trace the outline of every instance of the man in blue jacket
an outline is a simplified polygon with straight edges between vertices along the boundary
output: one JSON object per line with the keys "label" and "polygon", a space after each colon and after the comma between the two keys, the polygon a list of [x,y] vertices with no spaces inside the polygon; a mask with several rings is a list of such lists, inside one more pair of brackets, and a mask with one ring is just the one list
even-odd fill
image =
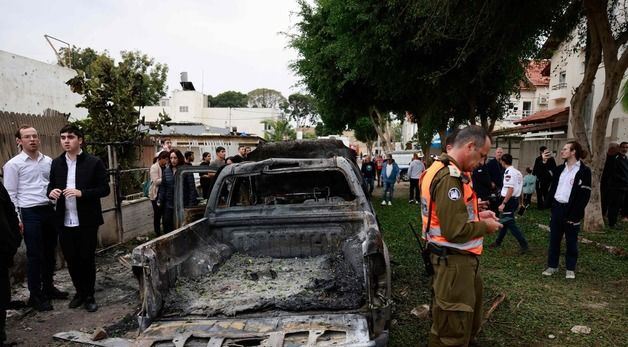
{"label": "man in blue jacket", "polygon": [[387,160],[384,162],[381,174],[382,180],[384,184],[384,190],[383,199],[381,205],[392,205],[392,201],[394,192],[394,187],[395,183],[399,181],[399,168],[390,154],[387,155]]}

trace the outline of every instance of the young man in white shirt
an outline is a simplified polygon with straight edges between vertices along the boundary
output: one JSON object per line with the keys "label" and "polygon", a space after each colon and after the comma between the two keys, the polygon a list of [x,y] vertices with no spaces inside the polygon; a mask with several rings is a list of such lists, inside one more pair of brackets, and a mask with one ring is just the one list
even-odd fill
{"label": "young man in white shirt", "polygon": [[60,132],[60,142],[65,152],[51,162],[50,181],[47,189],[49,197],[57,202],[56,208],[53,220],[59,231],[59,237],[60,243],[76,293],[68,306],[73,309],[82,305],[89,312],[95,312],[98,308],[94,296],[94,290],[96,277],[95,260],[95,252],[97,244],[97,234],[99,226],[104,223],[100,199],[110,194],[109,179],[104,164],[100,159],[85,152],[80,148],[83,141],[83,135],[80,129],[70,124],[62,128]]}
{"label": "young man in white shirt", "polygon": [[23,149],[20,153],[7,162],[4,166],[4,184],[14,205],[17,210],[27,250],[27,279],[30,296],[28,301],[29,305],[40,311],[53,310],[50,299],[67,299],[68,293],[56,289],[53,284],[53,278],[55,266],[55,250],[57,243],[57,232],[51,221],[54,212],[52,203],[47,196],[46,191],[48,185],[52,159],[39,151],[40,142],[36,128],[25,124],[16,131],[16,142]]}
{"label": "young man in white shirt", "polygon": [[564,163],[556,168],[553,174],[553,181],[549,194],[552,204],[550,227],[550,238],[547,263],[548,267],[542,274],[546,276],[551,276],[558,271],[560,248],[563,235],[565,236],[566,250],[565,255],[566,279],[575,279],[575,271],[578,255],[578,235],[581,221],[584,216],[584,211],[589,201],[591,190],[591,170],[580,160],[586,158],[587,153],[583,150],[581,145],[576,141],[570,141],[565,144],[559,153]]}
{"label": "young man in white shirt", "polygon": [[494,243],[489,246],[494,247],[500,247],[509,229],[519,243],[520,247],[520,254],[527,253],[529,246],[525,237],[518,227],[515,220],[515,212],[520,205],[523,182],[523,177],[520,171],[512,166],[513,157],[508,153],[502,155],[500,162],[504,169],[503,185],[501,191],[502,202],[498,207],[500,214],[500,221],[503,225]]}

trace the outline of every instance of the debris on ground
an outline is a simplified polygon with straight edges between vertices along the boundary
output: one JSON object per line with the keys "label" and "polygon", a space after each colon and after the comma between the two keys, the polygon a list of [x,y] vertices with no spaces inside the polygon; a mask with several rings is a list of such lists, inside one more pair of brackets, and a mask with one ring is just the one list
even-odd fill
{"label": "debris on ground", "polygon": [[61,332],[54,335],[54,339],[69,341],[82,344],[91,346],[108,347],[125,347],[130,346],[134,341],[130,339],[118,338],[106,338],[99,340],[93,340],[90,334],[79,331],[69,331],[65,332]]}
{"label": "debris on ground", "polygon": [[430,309],[429,305],[428,304],[424,304],[416,307],[412,309],[411,314],[419,318],[420,319],[429,319]]}
{"label": "debris on ground", "polygon": [[[21,346],[75,346],[68,343],[70,336],[78,336],[86,341],[86,345],[107,346],[122,346],[119,342],[134,338],[137,334],[138,325],[136,315],[140,308],[138,284],[130,268],[118,259],[126,259],[134,246],[133,244],[122,244],[99,252],[95,257],[97,270],[96,275],[95,298],[99,308],[95,313],[88,312],[81,307],[74,309],[67,308],[69,300],[53,300],[52,304],[54,308],[52,311],[39,312],[23,305],[30,295],[26,283],[15,283],[12,288],[12,298],[15,303],[8,312],[6,330],[9,340]],[[70,293],[70,299],[75,293],[67,268],[56,271],[54,279],[56,288]],[[93,331],[100,327],[107,335],[100,341],[92,341]],[[75,332],[72,334],[60,333],[64,341],[53,338],[58,332]]]}
{"label": "debris on ground", "polygon": [[101,327],[100,327],[96,329],[95,330],[92,335],[91,338],[92,341],[97,341],[102,340],[108,337],[108,335],[106,331]]}
{"label": "debris on ground", "polygon": [[221,314],[232,316],[239,312],[248,311],[263,308],[275,308],[298,311],[310,310],[323,308],[348,309],[360,307],[364,301],[360,278],[345,259],[340,255],[325,255],[309,258],[288,258],[252,257],[236,253],[224,262],[216,272],[195,278],[180,278],[175,288],[171,289],[165,301],[163,315],[168,316],[204,315],[209,316]]}
{"label": "debris on ground", "polygon": [[503,293],[499,293],[494,299],[492,304],[490,308],[484,313],[484,316],[482,321],[478,330],[478,332],[481,330],[483,325],[487,322],[491,315],[497,308],[505,299],[507,294]]}
{"label": "debris on ground", "polygon": [[620,256],[627,256],[628,254],[624,248],[620,247],[606,245],[592,240],[587,239],[583,237],[579,237],[579,242],[585,244],[592,244],[597,248],[610,254]]}
{"label": "debris on ground", "polygon": [[542,224],[537,224],[537,225],[539,228],[548,232],[550,232],[550,227],[546,225]]}
{"label": "debris on ground", "polygon": [[549,334],[548,337],[550,339],[554,339],[557,337],[555,335],[551,334]]}
{"label": "debris on ground", "polygon": [[591,332],[591,328],[587,326],[580,325],[576,325],[571,328],[571,332],[578,334],[590,334]]}

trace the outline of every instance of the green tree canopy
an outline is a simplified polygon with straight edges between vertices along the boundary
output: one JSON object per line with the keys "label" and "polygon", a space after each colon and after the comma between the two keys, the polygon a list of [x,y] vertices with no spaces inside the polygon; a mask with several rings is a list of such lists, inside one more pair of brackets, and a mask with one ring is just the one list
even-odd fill
{"label": "green tree canopy", "polygon": [[248,93],[248,106],[256,108],[274,108],[278,109],[283,104],[287,102],[284,96],[278,91],[272,89],[262,88],[257,89],[253,90]]}
{"label": "green tree canopy", "polygon": [[[166,95],[166,78],[168,69],[166,65],[157,63],[153,59],[138,51],[121,51],[121,60],[117,62],[105,52],[95,55],[91,49],[75,50],[71,54],[78,57],[75,61],[82,61],[80,68],[76,65],[78,74],[67,82],[73,92],[83,95],[83,100],[76,106],[88,109],[88,117],[78,123],[84,130],[86,142],[112,143],[110,142],[126,143],[118,148],[121,165],[130,165],[134,160],[133,145],[142,135],[138,127],[144,122],[140,117],[140,107],[157,104],[160,98]],[[167,120],[167,115],[162,115],[162,121]]]}
{"label": "green tree canopy", "polygon": [[266,130],[264,134],[264,138],[268,141],[275,141],[292,140],[296,139],[296,131],[292,127],[287,119],[277,119],[275,120],[268,120],[264,121],[264,125],[271,130]]}
{"label": "green tree canopy", "polygon": [[387,1],[367,0],[320,0],[312,2],[301,0],[300,7],[301,20],[297,25],[298,33],[291,37],[291,44],[300,54],[292,66],[319,104],[319,111],[325,124],[336,129],[355,126],[357,119],[368,113],[381,138],[390,114],[400,119],[409,110],[419,124],[430,123],[432,134],[438,129],[442,131],[452,123],[474,123],[478,121],[488,128],[500,117],[506,100],[516,89],[524,74],[523,58],[532,57],[537,49],[538,36],[545,34],[565,9],[567,0],[532,0],[521,3],[493,0],[479,2],[454,0],[433,1],[429,0],[391,0]]}
{"label": "green tree canopy", "polygon": [[214,97],[208,95],[208,99],[210,107],[223,107],[242,108],[247,107],[248,103],[248,95],[235,91],[227,91],[217,95]]}
{"label": "green tree canopy", "polygon": [[287,103],[281,104],[281,109],[288,118],[296,123],[299,128],[311,125],[315,125],[319,117],[317,112],[315,99],[311,95],[296,93],[289,95]]}
{"label": "green tree canopy", "polygon": [[372,153],[373,145],[376,140],[378,135],[376,130],[371,121],[368,117],[364,116],[357,120],[354,126],[354,135],[357,140],[362,142],[366,144],[369,153]]}

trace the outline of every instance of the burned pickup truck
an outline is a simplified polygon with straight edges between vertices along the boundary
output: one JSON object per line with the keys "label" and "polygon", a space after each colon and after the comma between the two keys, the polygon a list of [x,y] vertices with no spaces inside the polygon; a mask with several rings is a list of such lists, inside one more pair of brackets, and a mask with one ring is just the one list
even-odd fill
{"label": "burned pickup truck", "polygon": [[[138,346],[386,346],[391,309],[390,267],[387,250],[380,233],[372,205],[365,193],[360,173],[355,163],[341,143],[312,141],[264,145],[250,155],[255,160],[227,166],[218,172],[203,217],[134,249],[132,256],[134,274],[139,281],[142,304],[139,320],[141,334],[134,343]],[[188,220],[180,206],[178,221]]]}

